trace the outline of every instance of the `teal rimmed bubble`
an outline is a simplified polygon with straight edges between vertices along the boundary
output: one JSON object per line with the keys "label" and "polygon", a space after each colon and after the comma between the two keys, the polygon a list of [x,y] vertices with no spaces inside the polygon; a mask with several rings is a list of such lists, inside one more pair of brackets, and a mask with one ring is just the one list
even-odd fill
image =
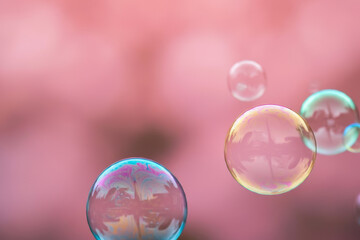
{"label": "teal rimmed bubble", "polygon": [[185,225],[187,214],[187,204],[185,194],[178,180],[165,168],[156,162],[142,158],[129,158],[115,163],[103,171],[96,180],[91,189],[88,199],[86,211],[89,226],[94,236],[98,240],[136,239],[143,240],[150,240],[154,239],[165,240],[176,240],[180,235]]}
{"label": "teal rimmed bubble", "polygon": [[360,151],[360,142],[359,135],[360,127],[360,123],[353,123],[346,127],[344,131],[344,143],[347,150],[354,153],[359,153]]}
{"label": "teal rimmed bubble", "polygon": [[[311,127],[315,135],[317,144],[317,152],[324,155],[333,155],[341,153],[347,150],[345,144],[343,135],[346,127],[355,122],[358,122],[358,111],[352,99],[344,93],[340,91],[331,89],[322,90],[311,95],[303,102],[300,112],[300,115],[305,119]],[[314,147],[311,143],[304,141],[310,149],[314,149]],[[350,138],[356,137],[354,136]]]}

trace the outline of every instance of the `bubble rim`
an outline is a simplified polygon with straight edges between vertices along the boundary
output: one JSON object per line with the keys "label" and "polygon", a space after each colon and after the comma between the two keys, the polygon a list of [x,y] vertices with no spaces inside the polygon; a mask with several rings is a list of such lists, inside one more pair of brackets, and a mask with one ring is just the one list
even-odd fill
{"label": "bubble rim", "polygon": [[118,164],[122,164],[117,168],[119,168],[124,165],[131,162],[141,162],[145,164],[149,164],[149,163],[157,165],[160,169],[166,171],[174,180],[178,185],[184,197],[184,218],[182,223],[178,230],[169,240],[175,240],[179,238],[183,231],[185,227],[187,219],[188,211],[188,206],[186,194],[180,182],[171,171],[170,171],[165,167],[159,163],[153,160],[147,158],[141,157],[131,157],[129,158],[125,158],[117,161],[113,163],[103,170],[98,176],[92,185],[89,192],[86,205],[86,214],[87,222],[91,232],[96,239],[97,240],[105,240],[101,238],[100,237],[96,232],[94,232],[91,226],[89,216],[88,214],[89,210],[89,201],[92,194],[94,188],[100,178],[105,175],[111,170],[112,171],[114,166]]}
{"label": "bubble rim", "polygon": [[[344,140],[344,144],[346,149],[347,150],[353,153],[358,153],[360,152],[360,148],[358,149],[352,148],[352,147],[358,140],[360,134],[358,134],[358,136],[353,143],[348,146],[347,141]],[[346,135],[352,128],[358,128],[356,129],[360,130],[360,123],[356,122],[357,123],[353,123],[347,126],[344,131],[343,135],[344,139]]]}
{"label": "bubble rim", "polygon": [[[267,87],[267,80],[266,73],[264,69],[260,64],[255,61],[251,60],[240,60],[233,64],[230,69],[227,78],[227,82],[228,88],[232,96],[236,99],[240,101],[246,102],[250,102],[258,99],[264,95]],[[235,75],[236,69],[245,64],[254,66],[257,70],[261,71],[262,74],[264,79],[264,89],[258,94],[250,98],[244,98],[236,94],[234,94],[232,89],[231,86],[230,80],[233,75]]]}
{"label": "bubble rim", "polygon": [[[317,153],[317,145],[315,136],[310,126],[307,122],[301,115],[294,111],[286,107],[278,105],[272,104],[266,104],[264,105],[260,105],[245,111],[238,116],[229,129],[225,139],[224,154],[225,163],[229,172],[235,180],[239,184],[246,189],[256,194],[268,196],[279,195],[293,190],[302,184],[308,177],[312,171],[314,167],[316,161]],[[286,189],[282,191],[275,192],[263,191],[260,188],[260,191],[257,191],[258,188],[252,188],[247,184],[243,184],[230,167],[228,163],[227,156],[227,146],[228,140],[231,135],[233,131],[233,127],[240,121],[242,117],[246,117],[248,115],[252,113],[250,112],[256,111],[260,109],[268,109],[269,107],[274,108],[278,110],[287,111],[295,116],[299,117],[303,122],[312,136],[314,142],[315,150],[310,149],[312,152],[312,158],[311,163],[306,172],[306,177],[302,180],[297,182],[292,189]]]}
{"label": "bubble rim", "polygon": [[[304,115],[305,109],[309,108],[310,103],[314,101],[315,101],[323,96],[329,96],[334,97],[338,99],[344,99],[351,109],[355,111],[355,115],[356,121],[359,121],[359,115],[358,110],[354,102],[351,98],[351,97],[344,93],[344,92],[334,89],[325,89],[316,92],[307,97],[303,103],[300,109],[300,115],[305,119],[306,119]],[[336,155],[345,152],[347,149],[344,143],[344,146],[343,146],[335,151],[325,151],[324,149],[317,147],[317,152],[324,155]],[[307,147],[311,149],[315,147],[306,143]]]}

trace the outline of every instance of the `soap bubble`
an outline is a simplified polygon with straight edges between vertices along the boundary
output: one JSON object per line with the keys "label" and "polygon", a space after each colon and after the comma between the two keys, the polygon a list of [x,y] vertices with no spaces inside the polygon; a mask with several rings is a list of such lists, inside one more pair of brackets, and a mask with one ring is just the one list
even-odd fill
{"label": "soap bubble", "polygon": [[354,153],[359,153],[360,151],[360,142],[359,135],[360,127],[360,123],[353,123],[346,127],[344,131],[344,143],[347,150]]}
{"label": "soap bubble", "polygon": [[266,87],[266,79],[264,71],[262,67],[258,63],[251,61],[245,60],[247,61],[242,61],[238,62],[231,67],[228,77],[228,84],[231,92],[234,97],[239,100],[244,101],[252,101],[259,98],[264,94]]}
{"label": "soap bubble", "polygon": [[[317,149],[318,153],[326,155],[334,155],[346,151],[343,134],[346,127],[351,124],[358,121],[358,113],[355,105],[351,98],[341,91],[328,89],[329,90],[322,90],[311,95],[304,101],[301,108],[300,115],[305,118],[313,130],[317,141]],[[311,142],[307,142],[307,146],[313,150],[315,146],[311,144]]]}
{"label": "soap bubble", "polygon": [[180,184],[177,180],[169,171],[159,164],[147,159],[139,158],[129,158],[115,163],[102,172],[96,180],[90,192],[87,204],[87,215],[88,223],[93,234],[97,240],[133,239],[150,240],[154,239],[163,240],[176,240],[180,235],[185,225],[187,214],[187,205],[184,192]]}
{"label": "soap bubble", "polygon": [[309,90],[310,94],[312,94],[319,91],[320,89],[320,85],[319,81],[311,81],[309,84]]}
{"label": "soap bubble", "polygon": [[303,182],[309,175],[313,167],[316,156],[316,151],[313,151],[306,147],[303,141],[309,141],[316,146],[314,134],[309,126],[298,114],[287,108],[274,105],[265,105],[256,107],[242,114],[233,124],[228,133],[225,144],[225,160],[229,170],[233,176],[242,186],[258,194],[271,195],[279,194],[287,192],[295,188]]}

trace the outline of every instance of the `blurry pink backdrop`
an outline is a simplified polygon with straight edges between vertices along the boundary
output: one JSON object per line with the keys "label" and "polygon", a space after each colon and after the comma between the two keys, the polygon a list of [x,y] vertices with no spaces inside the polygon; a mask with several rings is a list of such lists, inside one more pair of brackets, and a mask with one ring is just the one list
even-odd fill
{"label": "blurry pink backdrop", "polygon": [[[225,165],[223,154],[225,136],[233,121],[244,111],[260,104],[279,104],[299,112],[302,103],[311,92],[329,87],[343,91],[360,105],[360,37],[359,18],[360,0],[320,0],[230,0],[214,1],[188,0],[176,1],[160,0],[142,1],[134,0],[74,1],[0,0],[0,239],[13,240],[71,239],[84,240],[94,239],[87,225],[85,207],[90,188],[97,176],[110,164],[125,157],[140,156],[153,159],[171,170],[181,183],[187,195],[189,210],[188,220],[181,239],[301,240],[306,239],[351,240],[360,239],[360,226],[356,226],[355,201],[360,189],[360,155],[348,153],[332,156],[318,156],[314,169],[307,180],[295,190],[279,196],[264,196],[255,194],[243,188],[232,178]],[[264,96],[254,102],[240,102],[232,97],[227,87],[226,76],[233,63],[244,59],[255,60],[263,66],[267,74],[268,86]]]}

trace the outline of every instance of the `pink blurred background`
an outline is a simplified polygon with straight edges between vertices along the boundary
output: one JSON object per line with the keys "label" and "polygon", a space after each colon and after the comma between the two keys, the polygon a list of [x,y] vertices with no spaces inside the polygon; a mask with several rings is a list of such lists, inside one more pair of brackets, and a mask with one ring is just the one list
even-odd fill
{"label": "pink blurred background", "polygon": [[[360,239],[360,226],[356,226],[355,201],[360,189],[360,155],[348,153],[332,156],[318,156],[314,170],[302,185],[289,193],[277,196],[264,196],[255,194],[243,188],[232,178],[225,165],[223,154],[225,136],[235,118],[246,110],[261,104],[280,104],[297,111],[308,95],[315,90],[333,88],[343,91],[360,105],[360,38],[359,17],[360,0],[315,0],[311,1],[267,0],[193,0],[173,1],[163,0],[141,1],[134,0],[74,1],[0,0],[0,189],[0,239],[12,240],[73,239],[94,239],[87,225],[85,207],[89,190],[96,177],[110,164],[125,157],[140,156],[153,159],[170,169],[182,184],[187,196],[189,208],[188,220],[181,239],[301,240],[306,239]],[[268,88],[263,97],[253,102],[240,102],[233,98],[227,88],[226,76],[232,64],[243,59],[255,60],[263,66],[268,78]]]}

